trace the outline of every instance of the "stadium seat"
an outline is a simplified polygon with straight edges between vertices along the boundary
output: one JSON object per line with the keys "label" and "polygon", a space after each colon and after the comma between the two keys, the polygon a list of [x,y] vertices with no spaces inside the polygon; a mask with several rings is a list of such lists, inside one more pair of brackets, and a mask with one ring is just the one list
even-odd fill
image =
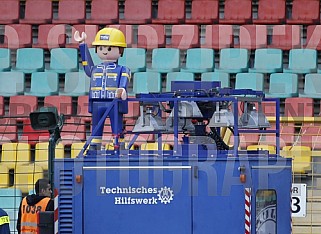
{"label": "stadium seat", "polygon": [[91,113],[88,112],[88,108],[89,102],[87,94],[86,96],[79,96],[77,100],[77,116],[82,118],[83,121],[88,123],[91,122]]}
{"label": "stadium seat", "polygon": [[303,123],[299,132],[299,134],[298,145],[311,147],[312,150],[320,150],[321,148],[321,125],[318,123]]}
{"label": "stadium seat", "polygon": [[270,73],[282,72],[283,70],[283,52],[281,49],[263,48],[261,49],[256,49],[255,51],[254,62],[254,66],[253,68],[249,68],[249,72]]}
{"label": "stadium seat", "polygon": [[304,88],[302,93],[299,93],[299,96],[302,97],[306,97],[320,99],[321,97],[321,92],[320,88],[321,82],[321,74],[319,73],[317,74],[307,74],[305,75],[304,84]]}
{"label": "stadium seat", "polygon": [[45,64],[44,55],[44,50],[40,48],[21,48],[17,50],[16,59],[16,66],[12,69],[15,71],[20,71],[26,73],[39,72],[44,71]]}
{"label": "stadium seat", "polygon": [[313,49],[291,49],[289,55],[289,63],[288,68],[284,68],[282,72],[291,73],[305,74],[308,73],[315,73],[317,70],[317,51]]}
{"label": "stadium seat", "polygon": [[143,48],[125,48],[124,51],[123,55],[118,60],[118,64],[124,66],[128,67],[132,73],[138,72],[142,72],[146,70],[146,50]]}
{"label": "stadium seat", "polygon": [[[49,155],[48,149],[49,143],[47,142],[38,142],[35,146],[35,157],[34,166],[41,167],[42,170],[48,170],[48,163]],[[56,145],[55,150],[55,158],[62,159],[64,158],[64,145],[60,142]]]}
{"label": "stadium seat", "polygon": [[74,38],[75,31],[79,31],[80,33],[85,32],[87,36],[85,40],[85,43],[89,46],[87,47],[92,47],[92,42],[94,41],[96,34],[98,31],[98,25],[81,24],[79,25],[72,25],[71,30],[72,28],[71,33],[69,41],[69,44],[67,41],[66,46],[68,48],[79,48],[79,42],[75,41]]}
{"label": "stadium seat", "polygon": [[269,90],[266,94],[266,97],[284,98],[291,97],[297,97],[298,95],[298,76],[297,74],[283,73],[274,73],[270,75],[269,84]]}
{"label": "stadium seat", "polygon": [[292,13],[290,18],[286,20],[287,25],[288,24],[319,24],[320,22],[320,1],[318,0],[293,0],[292,5]]}
{"label": "stadium seat", "polygon": [[59,81],[58,74],[54,72],[35,72],[31,74],[31,82],[30,91],[25,92],[24,94],[30,96],[44,97],[50,95],[58,95],[59,89]]}
{"label": "stadium seat", "polygon": [[260,73],[237,73],[236,76],[235,89],[250,89],[258,91],[263,91],[264,89],[264,75]]}
{"label": "stadium seat", "polygon": [[18,128],[17,127],[17,123],[15,119],[9,118],[1,118],[0,121],[0,145],[7,142],[17,142],[17,137],[18,139],[17,132]]}
{"label": "stadium seat", "polygon": [[201,81],[220,81],[221,83],[221,87],[231,87],[230,84],[230,75],[229,73],[219,72],[205,72],[201,74]]}
{"label": "stadium seat", "polygon": [[284,116],[295,117],[310,117],[314,116],[314,109],[313,98],[301,97],[293,97],[291,98],[287,98],[285,99],[284,112]]}
{"label": "stadium seat", "polygon": [[5,105],[4,97],[2,96],[0,96],[0,116],[3,116],[5,113],[5,109],[6,103]]}
{"label": "stadium seat", "polygon": [[233,32],[233,26],[231,25],[206,25],[205,30],[205,42],[200,46],[207,48],[220,49],[233,47],[234,45]]}
{"label": "stadium seat", "polygon": [[266,0],[259,0],[258,3],[258,9],[257,18],[253,18],[253,20],[252,20],[254,24],[282,24],[285,22],[286,16],[286,0],[272,0],[274,1]]}
{"label": "stadium seat", "polygon": [[160,24],[152,24],[148,25],[138,25],[137,40],[137,46],[140,47],[148,49],[152,49],[156,48],[165,47],[166,43],[165,34],[165,29],[164,25]]}
{"label": "stadium seat", "polygon": [[168,74],[167,72],[166,83],[166,92],[171,92],[171,82],[174,81],[194,81],[194,73],[184,72],[169,72]]}
{"label": "stadium seat", "polygon": [[35,182],[39,179],[44,178],[44,172],[42,168],[41,167],[34,164],[29,164],[31,165],[20,165],[15,168],[14,173],[14,187],[20,189],[22,193],[27,193],[31,190],[34,189]]}
{"label": "stadium seat", "polygon": [[40,131],[42,130],[34,130],[31,125],[31,122],[29,118],[25,118],[22,122],[22,129],[21,134],[19,138],[19,142],[24,142],[29,144],[32,146],[39,142],[48,142],[49,140],[49,132],[46,130]]}
{"label": "stadium seat", "polygon": [[84,142],[86,139],[86,127],[84,122],[80,120],[82,120],[82,119],[77,117],[73,117],[69,119],[65,119],[65,121],[62,129],[60,134],[61,136],[61,141],[63,145],[68,145],[69,147],[72,143],[77,142]]}
{"label": "stadium seat", "polygon": [[71,158],[76,158],[82,149],[85,143],[83,142],[74,142],[73,144],[72,142],[71,149]]}
{"label": "stadium seat", "polygon": [[266,25],[241,25],[239,31],[239,44],[233,46],[236,47],[248,49],[266,48],[267,46],[267,29]]}
{"label": "stadium seat", "polygon": [[[91,0],[91,12],[90,17],[86,19],[86,24],[94,24],[98,25],[109,24],[113,24],[118,23],[119,13],[119,9],[118,0],[108,0],[106,3],[106,0]],[[108,14],[105,13],[108,12]]]}
{"label": "stadium seat", "polygon": [[0,14],[0,24],[10,24],[17,23],[19,22],[20,12],[20,0],[3,0],[1,1]]}
{"label": "stadium seat", "polygon": [[311,148],[306,146],[286,146],[284,147],[283,147],[281,152],[281,156],[288,158],[292,158],[293,159],[292,164],[292,172],[295,173],[306,173],[311,170],[312,154]]}
{"label": "stadium seat", "polygon": [[0,191],[0,207],[5,210],[7,211],[14,210],[18,210],[19,207],[22,199],[22,191],[16,188],[1,188]]}
{"label": "stadium seat", "polygon": [[225,48],[220,50],[220,56],[219,67],[214,69],[217,72],[238,73],[242,72],[246,72],[248,71],[249,61],[249,52],[247,49],[237,48]]}
{"label": "stadium seat", "polygon": [[84,95],[88,95],[89,91],[90,82],[90,78],[86,76],[87,75],[83,72],[67,72],[65,75],[64,83],[64,87],[63,91],[60,91],[59,94],[61,96],[69,96],[76,97]]}
{"label": "stadium seat", "polygon": [[[144,143],[140,145],[140,150],[158,150],[158,142],[151,142],[147,143]],[[162,143],[161,145],[161,149],[159,150],[171,150],[171,148],[172,148],[170,144],[166,143]]]}
{"label": "stadium seat", "polygon": [[27,0],[29,1],[25,1],[25,14],[23,19],[20,19],[20,23],[32,24],[36,25],[41,24],[46,24],[51,23],[53,17],[53,13],[52,9],[53,9],[51,0]]}
{"label": "stadium seat", "polygon": [[37,48],[50,49],[55,48],[64,47],[66,43],[66,25],[62,24],[57,25],[53,24],[46,24],[42,25],[39,25],[38,30],[38,37],[37,42],[33,43],[31,47]]}
{"label": "stadium seat", "polygon": [[20,95],[18,96],[11,96],[9,100],[9,116],[17,119],[17,121],[22,121],[25,119],[29,118],[29,114],[34,111],[38,110],[38,98],[35,96],[30,96]]}
{"label": "stadium seat", "polygon": [[134,25],[128,25],[129,24],[125,25],[110,25],[107,27],[116,28],[123,32],[125,36],[126,40],[127,47],[132,47],[134,44],[133,26]]}
{"label": "stadium seat", "polygon": [[52,106],[57,107],[58,113],[67,116],[71,116],[73,113],[72,97],[70,96],[48,96],[44,98],[44,106]]}
{"label": "stadium seat", "polygon": [[142,0],[138,1],[134,0],[126,0],[124,6],[124,17],[123,19],[119,19],[120,24],[138,24],[136,25],[142,24],[151,23],[152,19],[152,0]]}
{"label": "stadium seat", "polygon": [[134,94],[145,93],[160,93],[162,90],[162,82],[160,73],[156,72],[139,72],[134,74],[133,85],[133,90]]}
{"label": "stadium seat", "polygon": [[219,23],[222,24],[244,24],[251,23],[252,21],[252,1],[250,0],[225,0],[224,3],[224,17],[221,19],[219,19]]}
{"label": "stadium seat", "polygon": [[284,50],[288,50],[298,48],[302,47],[301,46],[301,36],[300,25],[274,25],[272,29],[272,40],[270,44],[268,46],[271,48],[278,48]]}
{"label": "stadium seat", "polygon": [[74,48],[52,48],[50,52],[50,62],[49,67],[47,71],[55,72],[59,73],[74,72],[78,71],[78,65],[79,67],[78,60],[78,50]]}
{"label": "stadium seat", "polygon": [[17,95],[21,95],[24,93],[25,83],[25,77],[23,72],[15,71],[13,72],[0,72],[0,95],[6,97],[14,96]]}
{"label": "stadium seat", "polygon": [[10,71],[11,67],[11,50],[7,48],[0,48],[0,72],[6,71]]}
{"label": "stadium seat", "polygon": [[179,71],[180,67],[180,50],[175,48],[157,48],[152,50],[152,63],[151,68],[147,68],[147,71],[154,71],[158,72],[163,73],[178,71]]}
{"label": "stadium seat", "polygon": [[[89,48],[89,52],[92,58],[94,64],[97,65],[101,63],[102,63],[102,61],[98,56],[96,52],[96,49],[94,48]],[[81,64],[80,66],[80,70],[83,70],[83,66]]]}
{"label": "stadium seat", "polygon": [[159,0],[158,3],[158,7],[157,18],[153,19],[152,18],[152,23],[155,24],[179,24],[184,23],[185,19],[185,0]]}
{"label": "stadium seat", "polygon": [[276,149],[274,145],[249,145],[248,147],[247,145],[247,150],[251,151],[264,150],[269,152],[269,154],[276,154]]}
{"label": "stadium seat", "polygon": [[203,25],[217,23],[219,19],[219,0],[194,0],[192,1],[191,12],[191,18],[189,18],[185,19],[185,23],[188,24],[205,24]]}
{"label": "stadium seat", "polygon": [[315,49],[319,51],[321,50],[321,25],[308,25],[307,27],[306,44],[305,43],[304,47],[310,49]]}
{"label": "stadium seat", "polygon": [[1,164],[1,161],[0,164],[0,189],[9,187],[9,170],[6,166]]}
{"label": "stadium seat", "polygon": [[182,71],[197,73],[209,72],[213,71],[215,65],[214,60],[214,50],[209,48],[192,48],[187,50],[186,55],[186,63],[185,67],[182,67],[181,70]]}
{"label": "stadium seat", "polygon": [[187,49],[191,48],[198,47],[200,46],[199,37],[200,39],[199,32],[199,27],[196,25],[189,25],[186,24],[182,25],[174,25],[172,26],[171,35],[171,43],[167,46],[169,47],[181,49]]}
{"label": "stadium seat", "polygon": [[3,143],[2,145],[1,154],[2,152],[1,161],[1,165],[5,166],[9,169],[14,169],[17,163],[17,154],[16,152],[18,143],[14,143],[8,142],[7,143]]}
{"label": "stadium seat", "polygon": [[4,30],[4,43],[0,45],[1,48],[5,48],[16,49],[26,47],[31,47],[32,43],[32,26],[27,24],[11,24],[9,25],[5,25]]}
{"label": "stadium seat", "polygon": [[84,23],[86,14],[86,1],[84,0],[59,0],[58,10],[58,14],[57,18],[53,18],[52,22],[55,24],[75,24]]}

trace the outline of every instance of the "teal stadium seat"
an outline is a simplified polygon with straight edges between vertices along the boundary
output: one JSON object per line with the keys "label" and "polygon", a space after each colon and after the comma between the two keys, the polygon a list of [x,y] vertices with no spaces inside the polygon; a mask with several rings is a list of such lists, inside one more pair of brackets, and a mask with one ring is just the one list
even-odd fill
{"label": "teal stadium seat", "polygon": [[6,97],[7,97],[18,95],[22,95],[24,92],[25,84],[25,80],[24,73],[22,72],[17,72],[19,71],[15,72],[0,72],[0,95]]}
{"label": "teal stadium seat", "polygon": [[264,75],[261,73],[238,73],[237,75],[236,73],[236,78],[235,89],[250,89],[258,91],[263,91],[264,87]]}
{"label": "teal stadium seat", "polygon": [[291,49],[289,55],[289,63],[288,68],[283,68],[283,72],[289,73],[293,73],[304,74],[317,72],[317,50],[311,49]]}
{"label": "teal stadium seat", "polygon": [[96,48],[89,48],[89,51],[92,58],[94,64],[97,65],[101,63],[102,63],[102,61],[99,57],[96,52],[95,53]]}
{"label": "teal stadium seat", "polygon": [[249,59],[249,52],[247,49],[239,48],[223,48],[225,49],[221,49],[220,56],[220,61],[219,68],[215,68],[215,71],[219,72],[236,73],[246,72],[248,71]]}
{"label": "teal stadium seat", "polygon": [[272,73],[270,77],[269,86],[269,90],[266,96],[269,97],[281,98],[296,97],[298,96],[298,76],[297,74],[285,73]]}
{"label": "teal stadium seat", "polygon": [[30,95],[40,97],[44,97],[54,95],[58,95],[59,87],[59,81],[58,74],[54,72],[36,72],[31,74],[31,85],[30,90],[29,92],[25,92],[25,95]]}
{"label": "teal stadium seat", "polygon": [[230,75],[229,73],[221,72],[206,72],[201,74],[201,81],[219,81],[221,82],[221,86],[222,88],[226,87],[230,87]]}
{"label": "teal stadium seat", "polygon": [[45,64],[44,57],[44,50],[40,48],[21,48],[17,50],[16,61],[16,65],[13,69],[13,70],[22,72],[27,73],[37,72],[44,71]]}
{"label": "teal stadium seat", "polygon": [[174,81],[194,81],[194,73],[184,72],[169,72],[171,73],[167,73],[166,84],[166,92],[170,92],[171,90],[171,82]]}
{"label": "teal stadium seat", "polygon": [[161,74],[157,72],[138,72],[134,74],[133,83],[133,90],[134,94],[143,93],[148,93],[161,92],[162,90],[162,85]]}
{"label": "teal stadium seat", "polygon": [[197,73],[209,72],[213,71],[214,67],[214,51],[213,49],[205,48],[192,48],[187,50],[186,59],[186,66],[182,68],[181,67],[181,71]]}
{"label": "teal stadium seat", "polygon": [[178,72],[180,69],[180,50],[176,48],[157,48],[152,50],[152,64],[151,68],[148,68],[147,71],[153,71],[163,73],[174,72]]}
{"label": "teal stadium seat", "polygon": [[0,72],[5,71],[10,71],[11,67],[11,50],[7,48],[0,48]]}
{"label": "teal stadium seat", "polygon": [[46,71],[51,71],[59,73],[63,73],[70,72],[78,71],[78,49],[72,48],[52,48],[50,52],[50,60],[49,69]]}
{"label": "teal stadium seat", "polygon": [[130,69],[132,73],[146,71],[146,50],[142,48],[125,48],[124,51],[123,56],[119,58],[118,63],[120,65],[126,66]]}
{"label": "teal stadium seat", "polygon": [[64,86],[64,90],[60,92],[59,91],[59,95],[66,96],[71,96],[76,97],[86,95],[88,95],[89,91],[90,83],[90,78],[86,76],[85,72],[80,71],[82,72],[67,72],[65,75]]}
{"label": "teal stadium seat", "polygon": [[321,98],[321,88],[320,90],[321,84],[321,74],[315,73],[317,74],[306,74],[305,77],[304,88],[303,93],[299,93],[299,97],[307,97],[319,99]]}
{"label": "teal stadium seat", "polygon": [[280,49],[267,48],[263,48],[261,49],[256,49],[255,52],[254,62],[254,66],[253,68],[249,68],[249,72],[266,73],[273,73],[282,72],[283,68],[283,51]]}

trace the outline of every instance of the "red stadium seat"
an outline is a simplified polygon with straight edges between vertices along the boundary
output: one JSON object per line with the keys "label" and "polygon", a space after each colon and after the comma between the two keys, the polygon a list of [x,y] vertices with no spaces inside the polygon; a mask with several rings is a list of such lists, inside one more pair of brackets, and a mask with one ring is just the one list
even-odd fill
{"label": "red stadium seat", "polygon": [[71,115],[73,114],[72,103],[72,97],[68,96],[48,96],[44,98],[44,106],[52,106],[57,107],[59,115],[60,114],[67,115]]}
{"label": "red stadium seat", "polygon": [[84,32],[86,33],[87,37],[85,41],[89,47],[92,47],[92,42],[94,41],[96,34],[98,31],[98,25],[92,25],[82,24],[80,25],[73,25],[71,34],[70,43],[68,43],[67,42],[66,47],[71,48],[79,48],[79,42],[77,42],[75,41],[73,36],[75,32],[75,31]]}
{"label": "red stadium seat", "polygon": [[139,0],[141,1],[133,0],[126,0],[125,3],[124,15],[124,19],[120,19],[118,23],[125,24],[142,24],[151,23],[152,17],[152,0]]}
{"label": "red stadium seat", "polygon": [[10,142],[17,142],[17,129],[18,131],[16,120],[13,118],[1,118],[0,121],[0,144],[2,145],[3,143]]}
{"label": "red stadium seat", "polygon": [[225,0],[224,11],[224,18],[219,20],[220,25],[221,24],[244,24],[251,23],[252,21],[252,1],[250,0]]}
{"label": "red stadium seat", "polygon": [[288,50],[301,47],[301,38],[300,25],[277,25],[273,26],[272,38],[272,43],[268,46],[271,48],[276,48],[284,50]]}
{"label": "red stadium seat", "polygon": [[217,49],[228,48],[233,47],[234,43],[233,38],[233,26],[231,25],[206,25],[205,38],[205,42],[202,46],[202,47],[209,48]]}
{"label": "red stadium seat", "polygon": [[71,117],[73,118],[67,119],[65,120],[64,125],[60,134],[61,134],[61,139],[63,144],[66,145],[71,145],[72,143],[79,142],[84,142],[86,139],[86,127],[84,123],[84,122],[81,121],[81,118],[75,117]]}
{"label": "red stadium seat", "polygon": [[153,19],[151,23],[160,24],[179,24],[184,22],[185,20],[185,0],[159,0],[158,3],[158,11],[157,18]]}
{"label": "red stadium seat", "polygon": [[33,146],[37,143],[39,142],[48,141],[49,139],[49,132],[46,130],[43,131],[35,130],[32,128],[31,123],[29,118],[25,118],[23,121],[23,123],[22,132],[18,142],[26,142]]}
{"label": "red stadium seat", "polygon": [[321,25],[309,25],[307,28],[307,35],[305,47],[306,48],[312,49],[321,50]]}
{"label": "red stadium seat", "polygon": [[173,25],[172,28],[171,39],[171,43],[169,47],[177,48],[182,49],[186,49],[195,47],[199,47],[199,27],[196,25]]}
{"label": "red stadium seat", "polygon": [[234,45],[234,47],[237,47],[249,49],[266,48],[267,46],[267,29],[266,25],[242,25],[244,26],[240,26],[239,37],[239,43],[238,45]]}
{"label": "red stadium seat", "polygon": [[22,95],[18,96],[11,96],[9,102],[9,116],[12,117],[16,117],[18,121],[21,121],[25,119],[29,118],[29,114],[34,111],[38,109],[38,98],[35,96],[27,96]]}
{"label": "red stadium seat", "polygon": [[85,22],[86,6],[86,1],[84,0],[59,0],[58,11],[58,18],[51,21],[55,24],[78,24],[83,23]]}
{"label": "red stadium seat", "polygon": [[140,47],[148,49],[152,49],[161,47],[165,47],[166,44],[165,29],[164,25],[152,24],[148,25],[139,25],[138,27],[137,46]]}
{"label": "red stadium seat", "polygon": [[290,19],[287,19],[286,23],[289,24],[319,24],[320,20],[320,1],[318,0],[293,0],[292,7],[292,14]]}
{"label": "red stadium seat", "polygon": [[19,22],[20,10],[20,0],[3,0],[1,1],[0,14],[0,24],[10,24],[17,23]]}
{"label": "red stadium seat", "polygon": [[286,16],[286,0],[272,0],[274,1],[268,0],[259,0],[258,3],[258,16],[257,18],[252,20],[254,24],[281,24],[285,22]]}
{"label": "red stadium seat", "polygon": [[194,0],[192,1],[191,14],[191,18],[187,19],[185,19],[185,23],[190,24],[210,24],[217,23],[219,19],[219,0]]}
{"label": "red stadium seat", "polygon": [[32,45],[32,47],[37,48],[51,49],[52,48],[64,47],[66,43],[66,27],[65,25],[45,24],[44,25],[40,25],[38,31],[38,42]]}
{"label": "red stadium seat", "polygon": [[295,117],[310,117],[314,116],[314,102],[312,98],[298,97],[295,97],[291,98],[287,98],[285,99],[284,116]]}
{"label": "red stadium seat", "polygon": [[2,96],[0,96],[0,116],[3,116],[5,113],[5,106],[4,97]]}
{"label": "red stadium seat", "polygon": [[131,25],[109,25],[109,27],[116,28],[123,32],[126,38],[127,47],[131,47],[132,46],[134,42],[133,35],[133,26]]}
{"label": "red stadium seat", "polygon": [[[91,0],[91,17],[86,19],[86,24],[113,24],[118,23],[119,13],[119,11],[118,0]],[[105,13],[108,12],[108,14]]]}
{"label": "red stadium seat", "polygon": [[87,94],[86,96],[80,96],[78,97],[77,106],[77,116],[80,117],[81,117],[82,121],[87,122],[91,122],[91,113],[88,112],[88,108],[89,102]]}
{"label": "red stadium seat", "polygon": [[30,47],[32,44],[32,29],[31,25],[25,24],[13,24],[9,25],[5,25],[4,34],[4,43],[0,45],[0,47],[5,48],[16,49],[26,47]]}
{"label": "red stadium seat", "polygon": [[25,1],[25,14],[24,19],[20,19],[19,23],[36,24],[46,24],[51,23],[53,15],[52,6],[52,1],[50,0],[27,0],[29,1]]}

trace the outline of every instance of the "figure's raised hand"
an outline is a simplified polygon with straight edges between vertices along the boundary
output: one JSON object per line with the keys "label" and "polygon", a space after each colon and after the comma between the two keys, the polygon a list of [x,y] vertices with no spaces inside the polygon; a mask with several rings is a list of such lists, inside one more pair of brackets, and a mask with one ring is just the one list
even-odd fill
{"label": "figure's raised hand", "polygon": [[81,36],[80,37],[79,31],[76,31],[74,35],[75,42],[76,41],[80,43],[84,43],[86,38],[87,38],[87,36],[85,32],[82,32]]}

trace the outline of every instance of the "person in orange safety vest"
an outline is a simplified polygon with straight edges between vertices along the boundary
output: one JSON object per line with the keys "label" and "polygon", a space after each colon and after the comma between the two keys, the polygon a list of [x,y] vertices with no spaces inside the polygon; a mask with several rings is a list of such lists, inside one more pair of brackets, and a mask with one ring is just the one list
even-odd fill
{"label": "person in orange safety vest", "polygon": [[29,233],[27,234],[37,233],[37,213],[41,211],[54,211],[54,202],[50,197],[52,192],[50,183],[48,179],[39,179],[35,184],[35,188],[36,194],[29,195],[24,198],[21,202],[18,215],[17,226],[18,233],[24,234]]}

